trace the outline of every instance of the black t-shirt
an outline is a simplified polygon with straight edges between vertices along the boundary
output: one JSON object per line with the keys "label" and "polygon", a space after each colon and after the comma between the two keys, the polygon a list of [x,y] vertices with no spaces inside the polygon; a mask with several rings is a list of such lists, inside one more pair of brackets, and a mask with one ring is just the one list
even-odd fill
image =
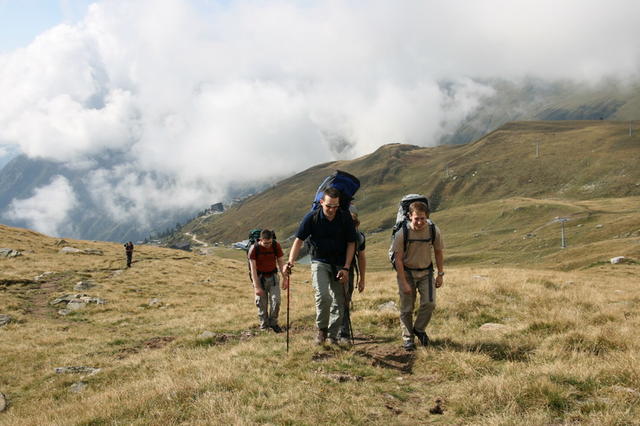
{"label": "black t-shirt", "polygon": [[333,220],[329,221],[324,214],[321,206],[318,210],[314,210],[306,214],[300,224],[296,237],[302,240],[309,238],[311,244],[313,248],[312,253],[312,260],[314,260],[343,267],[345,262],[347,244],[358,240],[354,224],[350,214],[344,210],[338,209]]}

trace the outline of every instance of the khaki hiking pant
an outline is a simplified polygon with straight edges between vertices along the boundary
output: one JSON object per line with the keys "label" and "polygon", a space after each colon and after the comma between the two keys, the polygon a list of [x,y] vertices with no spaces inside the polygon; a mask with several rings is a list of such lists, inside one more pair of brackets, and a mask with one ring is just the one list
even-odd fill
{"label": "khaki hiking pant", "polygon": [[265,292],[265,296],[255,296],[255,303],[258,310],[258,316],[261,328],[266,328],[278,325],[278,321],[281,299],[281,295],[277,272],[270,276],[272,277],[264,278],[261,277],[261,284]]}
{"label": "khaki hiking pant", "polygon": [[[418,278],[414,278],[411,271],[405,271],[405,275],[408,282],[412,289],[412,293],[408,295],[401,290],[400,280],[398,280],[400,307],[400,320],[403,340],[408,341],[413,341],[414,337],[414,329],[420,332],[424,332],[430,320],[436,305],[436,295],[433,277],[433,271],[429,271],[422,277],[420,272],[413,272]],[[419,291],[420,298],[414,321],[413,316],[416,298]]]}
{"label": "khaki hiking pant", "polygon": [[316,324],[319,329],[328,331],[328,337],[334,339],[338,339],[338,334],[342,325],[345,304],[344,287],[335,277],[336,269],[330,265],[322,262],[312,261],[311,266],[313,287],[315,291],[316,313]]}

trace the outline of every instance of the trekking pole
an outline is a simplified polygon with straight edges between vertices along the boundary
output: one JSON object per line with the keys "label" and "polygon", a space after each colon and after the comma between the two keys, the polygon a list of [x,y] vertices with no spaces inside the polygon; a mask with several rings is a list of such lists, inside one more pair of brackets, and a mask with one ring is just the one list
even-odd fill
{"label": "trekking pole", "polygon": [[348,298],[347,295],[348,292],[345,285],[341,284],[343,288],[343,292],[345,300],[345,314],[347,319],[348,325],[348,330],[350,335],[351,345],[355,345],[353,332],[352,325],[350,317],[350,306],[351,298]]}
{"label": "trekking pole", "polygon": [[287,284],[287,306],[286,323],[287,321],[286,330],[286,351],[288,354],[289,348],[289,340],[290,318],[290,295],[291,277],[290,279],[291,273],[291,267],[289,263],[287,263],[285,270],[284,278]]}
{"label": "trekking pole", "polygon": [[290,317],[290,289],[291,281],[289,275],[287,278],[287,310],[286,319],[287,323],[286,334],[286,351],[288,354],[289,348],[289,339]]}

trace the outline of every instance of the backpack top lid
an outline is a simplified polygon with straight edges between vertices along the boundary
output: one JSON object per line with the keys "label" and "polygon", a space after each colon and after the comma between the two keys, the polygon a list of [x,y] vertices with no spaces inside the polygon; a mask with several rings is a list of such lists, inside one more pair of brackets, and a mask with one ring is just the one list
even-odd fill
{"label": "backpack top lid", "polygon": [[[257,228],[249,231],[248,242],[248,243],[244,249],[248,252],[251,246],[257,243],[260,238],[260,235],[263,229]],[[276,236],[275,231],[272,231],[273,235],[273,239],[275,243]]]}
{"label": "backpack top lid", "polygon": [[318,209],[320,205],[320,201],[324,196],[324,191],[331,187],[338,189],[341,193],[340,202],[340,207],[345,210],[348,210],[349,206],[360,186],[360,182],[358,178],[346,172],[337,170],[331,175],[326,177],[317,189],[316,194],[311,209],[312,210]]}
{"label": "backpack top lid", "polygon": [[410,204],[416,201],[424,202],[430,210],[430,204],[428,199],[426,196],[419,194],[410,194],[403,196],[399,204],[396,220],[393,231],[393,235],[398,230],[400,225],[407,217],[408,212]]}

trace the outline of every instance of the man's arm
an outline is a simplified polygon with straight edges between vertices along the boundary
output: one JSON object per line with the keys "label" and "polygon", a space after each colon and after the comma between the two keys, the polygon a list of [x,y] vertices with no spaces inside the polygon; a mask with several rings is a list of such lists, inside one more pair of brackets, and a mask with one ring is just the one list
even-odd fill
{"label": "man's arm", "polygon": [[302,247],[304,242],[300,238],[296,238],[293,243],[289,253],[287,265],[288,272],[293,267]]}
{"label": "man's arm", "polygon": [[348,242],[347,245],[345,264],[338,272],[336,277],[343,285],[348,283],[349,279],[349,271],[355,252],[355,242]]}
{"label": "man's arm", "polygon": [[358,287],[358,291],[360,292],[364,291],[365,285],[366,263],[366,258],[364,250],[362,250],[358,252],[359,277]]}
{"label": "man's arm", "polygon": [[439,273],[442,273],[442,275],[438,274],[436,277],[435,285],[437,289],[438,288],[441,287],[443,283],[444,267],[444,250],[440,249],[434,249],[434,252],[436,263],[437,268]]}
{"label": "man's arm", "polygon": [[[256,260],[249,257],[250,272],[256,297],[257,296],[265,296],[264,290],[261,285],[257,269],[257,265]],[[249,256],[251,255],[252,251],[250,251]],[[255,249],[252,246],[251,250]]]}
{"label": "man's arm", "polygon": [[284,259],[284,255],[281,256],[277,258],[277,263],[278,269],[280,273],[282,276],[282,287],[283,289],[287,289],[289,285],[289,277],[286,273],[286,267]]}
{"label": "man's arm", "polygon": [[397,249],[395,256],[395,263],[397,274],[398,279],[402,288],[403,293],[408,294],[412,293],[411,287],[407,281],[404,266],[403,260],[404,256],[404,251],[402,247]]}

